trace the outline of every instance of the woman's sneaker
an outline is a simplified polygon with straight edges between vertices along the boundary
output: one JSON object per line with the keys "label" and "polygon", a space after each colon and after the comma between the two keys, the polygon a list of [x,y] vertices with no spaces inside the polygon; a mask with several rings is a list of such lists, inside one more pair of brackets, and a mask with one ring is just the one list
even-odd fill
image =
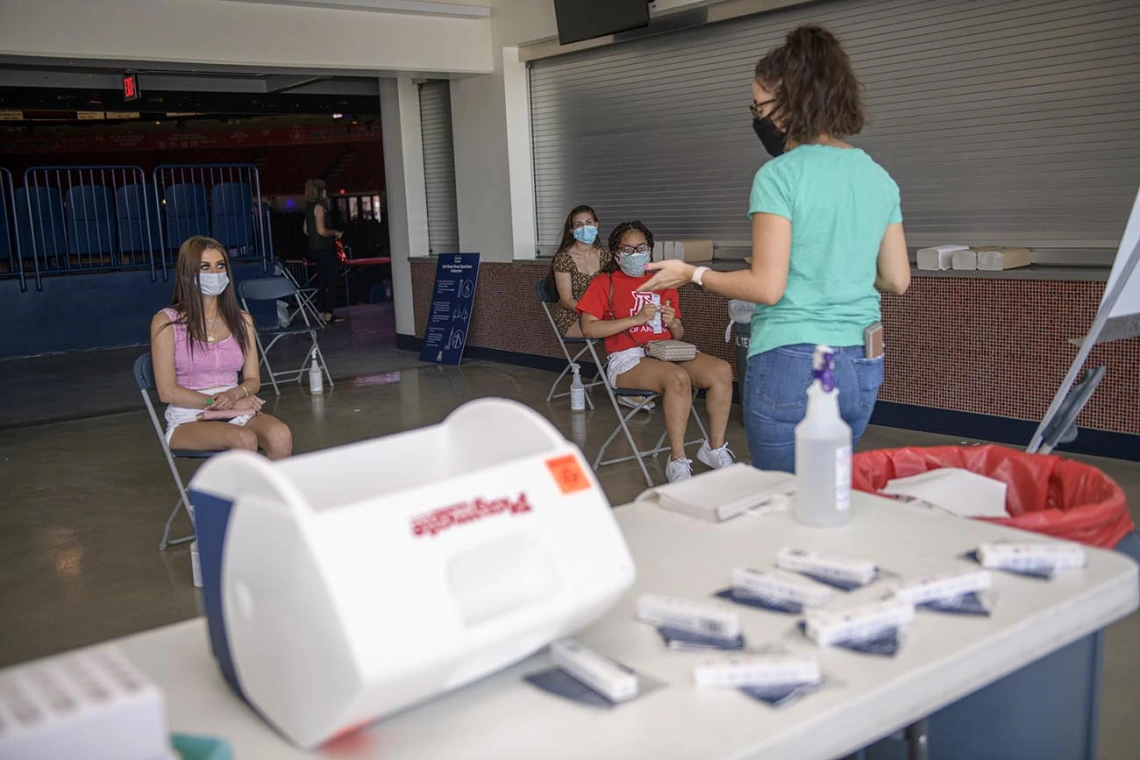
{"label": "woman's sneaker", "polygon": [[692,476],[692,460],[687,458],[679,459],[670,458],[666,466],[666,476],[669,483],[690,479]]}
{"label": "woman's sneaker", "polygon": [[712,468],[717,469],[728,467],[736,463],[733,453],[728,448],[727,443],[721,447],[716,449],[711,449],[707,440],[702,445],[698,452],[697,457],[700,461]]}

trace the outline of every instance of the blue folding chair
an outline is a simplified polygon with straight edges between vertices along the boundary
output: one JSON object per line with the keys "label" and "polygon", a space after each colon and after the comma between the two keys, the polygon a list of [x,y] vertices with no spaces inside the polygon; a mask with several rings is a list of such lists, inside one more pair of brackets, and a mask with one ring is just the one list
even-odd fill
{"label": "blue folding chair", "polygon": [[[319,346],[317,335],[323,328],[323,324],[311,323],[298,290],[291,280],[283,276],[243,280],[239,286],[239,297],[245,310],[257,316],[250,306],[251,302],[271,302],[292,300],[295,307],[289,326],[257,324],[255,334],[261,358],[275,393],[280,395],[277,379],[297,380],[298,384],[315,361],[323,372],[330,388],[334,385],[332,378]],[[269,352],[280,339],[288,335],[309,335],[312,346],[300,368],[275,372],[270,364]],[[296,323],[296,316],[301,316],[302,323]],[[276,303],[271,313],[276,314]]]}
{"label": "blue folding chair", "polygon": [[211,222],[212,236],[230,249],[238,249],[238,256],[248,255],[254,244],[253,210],[252,191],[248,183],[228,182],[214,185],[211,191]]}
{"label": "blue folding chair", "polygon": [[110,192],[107,187],[100,185],[84,185],[69,189],[66,198],[66,211],[68,238],[68,249],[71,254],[82,256],[101,256],[113,253],[115,235],[114,206]]}
{"label": "blue folding chair", "polygon": [[167,248],[176,251],[187,238],[197,235],[209,236],[210,232],[207,208],[206,192],[204,186],[198,183],[182,183],[169,186],[165,191],[165,213],[167,236]]}
{"label": "blue folding chair", "polygon": [[67,247],[62,200],[59,190],[54,187],[23,187],[14,192],[17,221],[17,230],[23,255],[34,255],[40,262],[41,268],[55,270],[68,268]]}

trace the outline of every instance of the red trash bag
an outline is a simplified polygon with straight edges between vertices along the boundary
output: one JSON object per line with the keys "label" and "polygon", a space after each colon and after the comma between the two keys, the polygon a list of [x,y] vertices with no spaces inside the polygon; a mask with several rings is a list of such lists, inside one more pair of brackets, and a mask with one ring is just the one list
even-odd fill
{"label": "red trash bag", "polygon": [[853,457],[852,485],[857,490],[876,494],[892,479],[907,477],[940,468],[960,468],[1002,481],[1007,485],[1006,510],[1012,517],[979,519],[1111,550],[1134,529],[1124,492],[1114,481],[1097,468],[1053,455],[1030,454],[995,445],[971,447],[952,446],[932,447],[911,447],[863,452]]}

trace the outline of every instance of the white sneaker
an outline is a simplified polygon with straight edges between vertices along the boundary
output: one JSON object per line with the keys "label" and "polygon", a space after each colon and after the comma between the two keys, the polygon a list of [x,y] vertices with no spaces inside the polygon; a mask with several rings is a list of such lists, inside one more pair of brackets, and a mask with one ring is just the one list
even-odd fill
{"label": "white sneaker", "polygon": [[[641,396],[618,396],[618,403],[629,408],[637,408],[645,398]],[[640,407],[640,411],[649,412],[655,408],[655,404],[652,400]]]}
{"label": "white sneaker", "polygon": [[666,476],[669,483],[690,479],[692,476],[692,460],[687,458],[683,459],[678,459],[670,458],[666,466]]}
{"label": "white sneaker", "polygon": [[711,449],[707,440],[702,445],[697,455],[698,459],[705,464],[715,469],[725,468],[735,464],[735,459],[733,454],[728,448],[727,443],[721,447],[716,449]]}

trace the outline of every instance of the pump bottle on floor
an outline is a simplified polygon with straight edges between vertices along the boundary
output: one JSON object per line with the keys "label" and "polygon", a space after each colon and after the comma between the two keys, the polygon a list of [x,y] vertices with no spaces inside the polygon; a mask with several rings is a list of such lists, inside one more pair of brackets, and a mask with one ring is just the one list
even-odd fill
{"label": "pump bottle on floor", "polygon": [[795,429],[795,452],[797,491],[794,513],[795,519],[802,524],[820,527],[836,527],[846,524],[850,518],[851,465],[851,431],[840,415],[834,376],[834,350],[826,346],[816,346],[813,362],[813,381],[808,390],[808,403],[805,418]]}
{"label": "pump bottle on floor", "polygon": [[309,382],[310,394],[317,395],[323,394],[324,390],[323,385],[323,375],[318,358],[316,349],[313,349],[310,359]]}
{"label": "pump bottle on floor", "polygon": [[580,366],[575,363],[571,365],[573,374],[570,389],[570,407],[572,411],[584,411],[586,408],[586,390],[580,375]]}

